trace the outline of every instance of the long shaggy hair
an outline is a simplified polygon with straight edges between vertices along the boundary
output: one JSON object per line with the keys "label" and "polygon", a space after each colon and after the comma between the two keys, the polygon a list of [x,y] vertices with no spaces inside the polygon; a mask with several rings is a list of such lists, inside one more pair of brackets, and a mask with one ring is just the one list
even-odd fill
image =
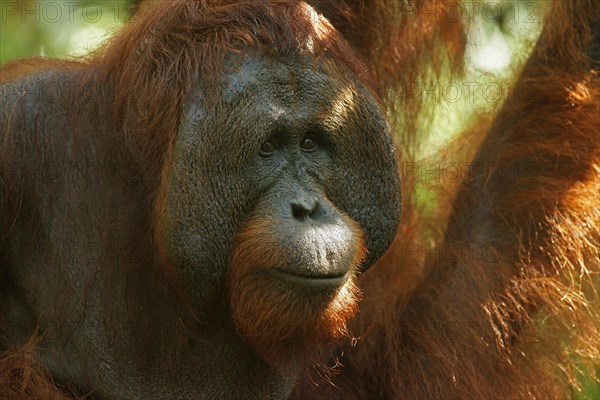
{"label": "long shaggy hair", "polygon": [[[357,342],[341,340],[337,346],[338,364],[330,384],[312,385],[310,379],[300,381],[292,397],[316,399],[562,398],[571,396],[580,374],[589,374],[600,360],[600,310],[598,293],[600,211],[598,195],[600,184],[600,86],[597,51],[600,10],[595,0],[548,1],[541,36],[500,111],[477,116],[477,121],[441,154],[441,162],[466,162],[474,167],[464,179],[435,185],[435,207],[416,207],[420,180],[404,177],[404,218],[390,251],[374,267],[333,294],[327,308],[307,317],[310,321],[295,321],[293,310],[276,307],[284,294],[255,275],[257,244],[247,239],[259,236],[270,243],[265,221],[250,221],[237,239],[230,275],[231,312],[239,333],[264,357],[277,363],[289,346],[303,346],[312,354],[311,343],[328,342],[346,336],[362,338]],[[209,81],[223,72],[225,53],[251,46],[283,55],[297,48],[297,37],[312,37],[314,56],[334,59],[346,65],[381,97],[396,128],[400,168],[416,164],[418,152],[428,138],[421,126],[429,111],[426,102],[401,90],[406,82],[433,82],[443,74],[461,77],[468,22],[450,17],[457,3],[426,0],[408,3],[394,0],[308,1],[324,16],[316,16],[304,2],[290,0],[256,1],[185,0],[169,2],[150,2],[133,21],[85,62],[60,64],[44,60],[8,64],[2,71],[2,80],[44,68],[76,68],[101,76],[91,107],[109,107],[114,131],[129,133],[114,140],[136,150],[131,157],[153,190],[146,199],[152,205],[156,245],[160,248],[162,209],[160,185],[189,90],[200,79]],[[59,399],[62,395],[31,355],[36,343],[31,342],[21,348],[5,350],[0,360],[0,396],[22,399]],[[175,272],[166,265],[157,275],[132,270],[141,293],[164,276],[175,291],[179,286]],[[356,263],[365,255],[360,232],[355,228]],[[267,325],[273,319],[287,326]],[[363,298],[357,313],[359,291]]]}

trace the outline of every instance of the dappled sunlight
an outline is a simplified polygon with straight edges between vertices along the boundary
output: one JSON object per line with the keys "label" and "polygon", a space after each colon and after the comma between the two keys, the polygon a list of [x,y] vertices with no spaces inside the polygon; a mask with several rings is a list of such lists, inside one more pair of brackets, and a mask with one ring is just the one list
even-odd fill
{"label": "dappled sunlight", "polygon": [[70,34],[70,48],[69,55],[74,56],[83,56],[94,50],[104,42],[109,35],[108,29],[96,26],[85,26]]}
{"label": "dappled sunlight", "polygon": [[327,122],[333,127],[338,128],[343,126],[348,117],[348,115],[354,111],[356,107],[355,100],[355,91],[354,87],[348,86],[339,91],[339,92],[334,100],[332,101],[331,106],[328,111]]}

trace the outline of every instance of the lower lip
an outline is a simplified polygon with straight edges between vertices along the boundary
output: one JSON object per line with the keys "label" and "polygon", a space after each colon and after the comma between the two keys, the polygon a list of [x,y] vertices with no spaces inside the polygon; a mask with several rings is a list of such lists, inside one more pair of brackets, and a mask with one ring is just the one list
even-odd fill
{"label": "lower lip", "polygon": [[279,278],[292,283],[314,287],[336,287],[340,286],[347,278],[349,274],[345,274],[340,276],[325,276],[321,277],[296,275],[277,269],[271,269],[270,272]]}

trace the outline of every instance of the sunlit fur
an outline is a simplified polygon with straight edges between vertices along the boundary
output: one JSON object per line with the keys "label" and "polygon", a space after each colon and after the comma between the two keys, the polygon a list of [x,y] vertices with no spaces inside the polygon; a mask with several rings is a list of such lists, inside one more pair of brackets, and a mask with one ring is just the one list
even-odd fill
{"label": "sunlit fur", "polygon": [[[597,137],[600,124],[600,81],[588,58],[590,27],[600,19],[596,0],[555,0],[547,3],[551,11],[544,18],[544,30],[526,68],[515,83],[520,101],[506,103],[498,115],[486,115],[447,152],[506,168],[520,160],[534,164],[526,182],[510,182],[499,190],[490,179],[477,178],[435,188],[440,194],[433,216],[426,217],[422,210],[412,208],[416,182],[405,179],[405,217],[391,251],[358,280],[365,296],[349,332],[363,338],[357,343],[340,345],[341,362],[333,384],[300,382],[294,395],[300,399],[322,399],[569,398],[580,371],[589,375],[600,358],[598,343],[600,321],[597,288],[600,217],[597,188],[600,183],[600,144]],[[398,129],[401,162],[414,162],[416,150],[427,137],[416,127],[426,105],[401,91],[403,83],[435,78],[443,64],[461,72],[466,34],[462,22],[443,17],[446,10],[457,3],[428,0],[411,3],[394,0],[327,0],[311,2],[350,44],[331,47],[329,55],[348,54],[351,46],[360,56],[374,77],[372,88],[383,98]],[[101,62],[107,76],[120,75],[115,113],[144,149],[164,154],[165,136],[173,134],[184,94],[181,83],[193,78],[198,60],[205,59],[209,71],[219,74],[212,55],[227,49],[225,41],[202,42],[194,32],[189,16],[214,24],[228,22],[227,29],[236,26],[236,7],[256,7],[257,15],[267,2],[247,1],[221,6],[215,1],[175,1],[156,4],[161,11],[141,24],[131,25],[114,38],[110,53],[102,53],[90,62]],[[268,339],[291,338],[309,329],[308,339],[320,334],[331,338],[344,331],[344,323],[355,310],[354,300],[345,297],[340,320],[326,309],[311,315],[324,331],[318,333],[307,324],[298,322],[293,300],[276,287],[268,294],[262,278],[252,275],[269,242],[244,244],[265,230],[264,221],[253,221],[240,236],[232,265],[231,302],[238,330],[268,356]],[[57,399],[62,397],[31,357],[32,345],[7,350],[0,361],[0,392],[21,399]],[[462,259],[460,254],[440,260],[425,253],[405,254],[406,243],[449,245],[472,241],[475,230],[503,245],[497,264],[491,266],[480,257]],[[175,18],[187,23],[172,33],[175,46],[153,41],[152,27]],[[32,61],[3,68],[2,79],[48,66],[48,61]],[[253,44],[271,36],[269,32],[253,32],[240,22],[233,35]],[[133,123],[137,108],[153,110],[145,122],[153,135]],[[160,163],[149,157],[146,161],[148,176],[160,177]],[[269,315],[257,324],[249,318],[258,310]],[[304,28],[302,13],[289,13],[287,18],[298,18],[296,28]],[[140,36],[147,38],[145,50],[132,46]],[[482,199],[488,200],[487,213],[476,213]],[[266,320],[287,323],[292,327],[266,326]],[[327,37],[316,44],[327,49]],[[178,54],[194,54],[189,58],[177,58]],[[239,255],[245,245],[246,261]],[[163,79],[169,72],[174,79]]]}
{"label": "sunlit fur", "polygon": [[[507,100],[499,111],[476,116],[473,126],[448,145],[428,167],[420,166],[420,171],[453,162],[469,165],[479,164],[479,168],[459,181],[424,182],[408,172],[404,180],[404,221],[390,252],[359,279],[365,294],[356,323],[350,326],[355,337],[366,333],[358,345],[343,345],[342,367],[327,390],[309,385],[298,389],[295,397],[317,399],[413,398],[420,399],[459,398],[471,399],[526,398],[531,399],[572,398],[581,387],[578,378],[585,376],[598,380],[596,369],[600,354],[600,309],[597,289],[600,270],[600,214],[598,189],[600,185],[600,81],[597,61],[590,63],[591,27],[600,23],[600,9],[594,0],[540,2],[549,9],[545,15],[538,8],[536,15],[544,18],[543,31],[521,74],[517,75]],[[437,75],[422,67],[435,66],[450,52],[457,76],[462,72],[460,52],[464,42],[461,24],[444,17],[451,3],[433,2],[412,8],[410,13],[388,18],[381,31],[373,33],[398,51],[370,59],[376,70],[388,72],[376,80],[386,88],[398,87],[388,104],[403,111],[398,120],[402,166],[416,161],[410,151],[428,138],[410,115],[427,115],[428,104],[403,94],[405,103],[399,106],[395,93],[402,93],[403,82],[426,82]],[[438,194],[434,211],[415,208],[415,185],[423,185]],[[370,14],[385,13],[391,3],[376,0]],[[492,264],[481,249],[488,242],[497,245]],[[352,21],[349,35],[359,30],[363,21]],[[410,136],[411,128],[423,136]],[[398,27],[389,21],[405,21]],[[437,31],[438,38],[426,39]]]}

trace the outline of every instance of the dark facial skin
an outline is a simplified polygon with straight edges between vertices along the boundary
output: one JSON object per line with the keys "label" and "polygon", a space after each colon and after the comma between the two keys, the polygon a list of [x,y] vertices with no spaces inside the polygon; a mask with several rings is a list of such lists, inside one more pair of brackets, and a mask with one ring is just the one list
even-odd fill
{"label": "dark facial skin", "polygon": [[[267,214],[274,219],[273,229],[283,247],[289,249],[290,265],[281,265],[279,269],[290,274],[316,278],[344,275],[350,267],[349,256],[343,242],[350,232],[342,214],[353,220],[364,230],[369,254],[360,269],[366,269],[384,253],[395,234],[400,212],[399,180],[388,126],[378,105],[367,90],[346,72],[341,74],[335,65],[312,65],[305,59],[283,62],[264,56],[246,56],[237,70],[225,78],[224,92],[212,111],[205,111],[199,101],[193,101],[176,142],[168,198],[168,224],[170,228],[170,251],[183,274],[189,274],[191,281],[207,282],[221,274],[228,260],[222,258],[215,260],[214,254],[230,254],[233,239],[246,218],[254,212]],[[304,257],[310,252],[298,238],[314,228],[313,236],[331,242],[330,262],[313,263]],[[199,269],[199,264],[212,267]]]}
{"label": "dark facial skin", "polygon": [[[136,268],[113,256],[131,247],[157,246],[147,239],[147,213],[126,182],[122,182],[106,161],[112,158],[101,129],[90,122],[89,135],[75,150],[64,147],[71,135],[64,116],[48,116],[45,126],[61,130],[41,147],[30,138],[15,160],[41,148],[43,159],[60,161],[77,152],[77,156],[98,162],[97,178],[91,183],[78,176],[58,176],[52,185],[23,185],[27,202],[40,208],[33,219],[25,207],[14,223],[2,262],[9,266],[3,285],[2,321],[15,329],[1,344],[5,348],[30,336],[39,319],[43,332],[51,332],[38,355],[59,383],[71,384],[84,393],[92,392],[100,399],[169,398],[196,399],[284,399],[290,394],[302,366],[290,361],[286,371],[271,366],[240,334],[228,315],[230,304],[224,297],[237,236],[255,218],[270,228],[269,242],[280,256],[275,265],[256,266],[294,298],[311,300],[311,311],[327,307],[319,293],[337,293],[351,277],[372,265],[388,247],[395,234],[400,214],[399,178],[389,128],[380,107],[367,89],[349,72],[329,61],[314,62],[302,57],[286,58],[285,62],[257,54],[235,62],[222,82],[200,82],[201,89],[189,96],[188,107],[173,146],[164,194],[164,252],[185,286],[200,324],[181,347],[181,327],[174,323],[173,298],[160,291],[149,293],[146,287],[133,289],[127,271]],[[23,80],[30,86],[42,85],[46,80],[77,81],[77,73],[48,73]],[[131,301],[136,296],[154,297],[155,309],[132,308]],[[151,255],[140,261],[138,270],[151,272],[163,267]],[[368,253],[360,265],[355,265],[359,232],[363,234]],[[40,263],[40,257],[29,257],[41,247],[41,255],[53,254],[52,263]],[[44,113],[42,102],[28,106],[31,113]],[[74,254],[63,254],[61,245],[73,242]],[[112,291],[108,313],[104,293],[108,286]],[[152,254],[157,250],[151,247],[134,255]],[[18,94],[3,100],[19,102]],[[35,128],[22,133],[35,137]],[[141,331],[149,340],[140,343]],[[52,215],[68,216],[57,221]],[[89,260],[90,253],[101,255]],[[35,224],[35,235],[28,236]]]}

